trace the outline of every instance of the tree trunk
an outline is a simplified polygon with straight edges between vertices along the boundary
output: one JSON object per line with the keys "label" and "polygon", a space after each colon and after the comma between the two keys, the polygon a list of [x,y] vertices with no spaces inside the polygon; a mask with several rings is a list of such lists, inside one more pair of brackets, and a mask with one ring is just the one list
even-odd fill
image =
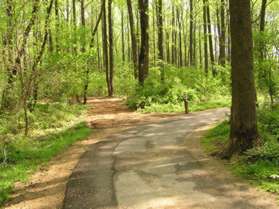
{"label": "tree trunk", "polygon": [[73,34],[74,32],[73,37],[74,35],[73,40],[73,51],[76,55],[77,51],[77,36],[76,38],[77,24],[76,9],[76,0],[72,0],[72,13],[73,17],[72,21],[73,27]]}
{"label": "tree trunk", "polygon": [[194,60],[194,36],[193,38],[194,34],[193,35],[194,31],[194,23],[193,6],[193,0],[190,0],[190,31],[189,29],[190,33],[190,42],[189,40],[190,45],[189,50],[190,66],[194,66],[195,65]]}
{"label": "tree trunk", "polygon": [[167,63],[170,63],[171,62],[170,49],[170,36],[169,31],[167,28],[165,31],[166,41],[165,45],[166,49],[165,48],[166,52],[166,59]]}
{"label": "tree trunk", "polygon": [[181,17],[180,8],[177,7],[177,14],[178,30],[178,50],[179,54],[178,59],[178,66],[181,67],[183,63],[182,47],[182,22]]}
{"label": "tree trunk", "polygon": [[203,21],[204,25],[203,23],[204,40],[204,69],[206,74],[208,74],[208,64],[209,66],[208,59],[208,42],[207,25],[207,19],[206,4],[206,0],[203,0]]}
{"label": "tree trunk", "polygon": [[225,157],[230,157],[234,154],[242,153],[251,148],[258,143],[259,136],[257,131],[256,108],[256,93],[253,66],[253,48],[250,4],[250,0],[230,0],[231,30],[232,48],[232,105],[231,122],[230,143],[228,148],[225,152]]}
{"label": "tree trunk", "polygon": [[172,41],[171,45],[172,49],[172,64],[176,64],[176,31],[175,16],[175,12],[174,5],[172,5],[172,25],[171,23],[172,27],[171,25],[172,31]]}
{"label": "tree trunk", "polygon": [[143,86],[144,84],[144,82],[148,75],[149,61],[149,31],[148,33],[149,27],[149,22],[148,7],[149,1],[147,0],[139,0],[139,8],[140,18],[141,38],[141,45],[139,57],[139,84]]}
{"label": "tree trunk", "polygon": [[153,66],[156,66],[156,60],[157,62],[156,54],[157,56],[156,51],[156,1],[154,1],[152,9],[152,20],[153,26],[152,24],[153,31],[152,29],[153,41],[152,39],[153,43]]}
{"label": "tree trunk", "polygon": [[124,65],[125,61],[125,38],[124,34],[125,36],[124,27],[124,13],[122,8],[121,10],[121,39],[122,55],[122,62]]}
{"label": "tree trunk", "polygon": [[110,90],[109,72],[109,62],[108,53],[107,32],[107,25],[106,8],[106,0],[102,0],[104,6],[102,8],[103,12],[102,13],[102,38],[103,56],[103,63],[105,70],[106,76],[106,80],[108,92],[108,95]]}
{"label": "tree trunk", "polygon": [[134,68],[134,77],[137,78],[138,76],[137,69],[138,71],[138,52],[137,41],[136,37],[135,30],[134,18],[132,5],[131,0],[127,0],[127,5],[129,18],[130,28],[131,41],[132,53]]}
{"label": "tree trunk", "polygon": [[86,50],[86,37],[85,28],[86,24],[85,19],[85,9],[84,0],[80,0],[80,19],[82,28],[81,33],[81,51],[83,54]]}
{"label": "tree trunk", "polygon": [[208,33],[209,45],[210,59],[212,67],[212,73],[215,77],[216,74],[215,67],[214,68],[215,62],[214,54],[213,41],[212,37],[211,22],[210,9],[208,0],[206,0],[206,9],[207,19]]}
{"label": "tree trunk", "polygon": [[221,66],[225,66],[226,62],[226,58],[225,49],[226,45],[225,43],[226,37],[226,33],[225,16],[225,0],[221,0],[220,11],[220,43],[220,48],[219,63]]}
{"label": "tree trunk", "polygon": [[161,81],[164,82],[165,78],[164,65],[164,56],[163,39],[164,41],[163,32],[163,18],[162,9],[163,5],[162,4],[162,0],[157,0],[157,18],[158,36],[158,57],[160,64],[161,77]]}
{"label": "tree trunk", "polygon": [[59,43],[60,25],[59,20],[60,22],[59,17],[59,0],[55,0],[55,31],[56,29],[55,33],[56,31],[55,36],[55,40],[56,52],[59,52],[59,47],[60,49]]}
{"label": "tree trunk", "polygon": [[111,97],[113,96],[114,92],[113,84],[114,70],[114,50],[113,46],[114,42],[113,35],[113,29],[112,4],[112,0],[108,0],[108,20],[109,38],[109,92],[108,96]]}
{"label": "tree trunk", "polygon": [[[265,30],[265,18],[266,14],[267,0],[262,0],[261,8],[260,17],[260,33],[263,34]],[[260,43],[260,59],[263,60],[264,60],[265,56],[265,45],[264,41],[261,40]]]}

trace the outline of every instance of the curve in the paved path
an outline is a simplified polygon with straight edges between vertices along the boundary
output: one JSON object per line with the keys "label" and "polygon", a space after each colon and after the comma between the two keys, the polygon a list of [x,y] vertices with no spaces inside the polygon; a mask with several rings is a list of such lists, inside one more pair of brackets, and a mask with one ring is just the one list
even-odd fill
{"label": "curve in the paved path", "polygon": [[162,122],[139,126],[112,136],[107,141],[93,145],[89,151],[84,155],[69,180],[63,209],[99,209],[103,208],[110,209],[122,208],[133,209],[165,209],[169,208],[182,209],[272,209],[277,207],[272,198],[261,192],[256,191],[230,175],[217,163],[203,154],[199,146],[199,138],[202,132],[202,128],[225,118],[226,109],[217,109],[178,117]]}

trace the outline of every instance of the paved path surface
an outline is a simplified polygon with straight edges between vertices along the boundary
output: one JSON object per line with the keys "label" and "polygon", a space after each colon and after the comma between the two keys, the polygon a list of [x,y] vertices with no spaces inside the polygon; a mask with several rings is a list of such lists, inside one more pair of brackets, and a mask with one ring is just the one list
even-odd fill
{"label": "paved path surface", "polygon": [[226,113],[226,109],[218,109],[191,114],[187,116],[180,116],[161,122],[138,126],[112,136],[106,140],[91,146],[90,150],[84,154],[74,171],[68,183],[63,209],[163,209],[273,209],[277,208],[274,198],[262,192],[257,191],[232,176],[217,162],[203,154],[200,148],[199,138],[207,127],[224,118]]}

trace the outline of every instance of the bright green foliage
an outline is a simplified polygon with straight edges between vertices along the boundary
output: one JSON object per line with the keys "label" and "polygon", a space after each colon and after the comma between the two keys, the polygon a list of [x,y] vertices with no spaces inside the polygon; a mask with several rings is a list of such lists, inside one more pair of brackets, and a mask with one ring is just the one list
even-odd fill
{"label": "bright green foliage", "polygon": [[190,105],[190,110],[194,111],[218,107],[228,106],[230,104],[229,93],[229,87],[227,81],[228,75],[224,76],[224,75],[216,77],[210,75],[206,76],[202,70],[185,68],[176,68],[171,66],[165,67],[166,79],[162,84],[162,81],[158,79],[160,72],[158,68],[154,68],[150,69],[150,73],[143,87],[138,86],[135,92],[128,99],[128,105],[132,108],[145,112],[180,112],[184,110],[183,101],[184,95],[187,95]]}
{"label": "bright green foliage", "polygon": [[[30,137],[36,137],[50,133],[66,127],[72,124],[74,124],[82,120],[83,120],[83,116],[85,112],[85,107],[78,105],[70,105],[63,103],[40,103],[34,111],[29,113],[30,123]],[[24,124],[24,120],[23,111],[19,111],[16,115],[1,115],[0,124],[0,146],[2,141],[3,140],[8,138],[11,140],[16,140],[16,138],[21,138],[23,134]]]}

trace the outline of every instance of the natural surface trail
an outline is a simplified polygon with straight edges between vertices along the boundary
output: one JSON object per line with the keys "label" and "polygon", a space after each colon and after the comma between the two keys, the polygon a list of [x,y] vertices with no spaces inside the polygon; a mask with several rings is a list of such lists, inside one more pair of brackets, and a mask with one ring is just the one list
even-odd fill
{"label": "natural surface trail", "polygon": [[91,145],[88,151],[84,154],[73,172],[67,185],[66,195],[64,201],[64,209],[149,209],[265,209],[273,209],[277,208],[275,199],[268,194],[256,190],[234,177],[218,162],[206,156],[200,148],[200,137],[209,126],[225,118],[228,109],[216,109],[185,115],[180,115],[157,122],[136,126],[126,130],[111,135],[101,142]]}

